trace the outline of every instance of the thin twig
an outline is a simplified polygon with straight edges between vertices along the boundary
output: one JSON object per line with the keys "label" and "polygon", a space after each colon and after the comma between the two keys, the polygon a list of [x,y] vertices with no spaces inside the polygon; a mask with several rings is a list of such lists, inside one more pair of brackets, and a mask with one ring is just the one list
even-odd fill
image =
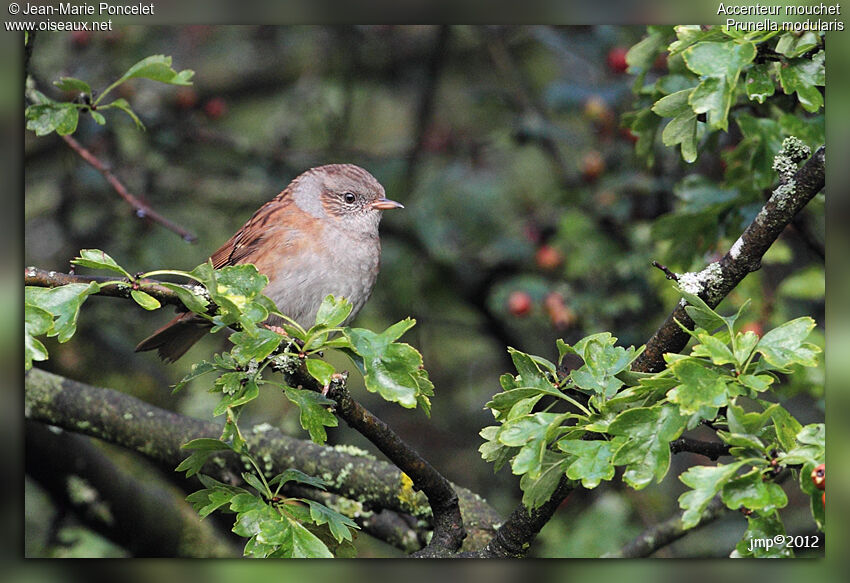
{"label": "thin twig", "polygon": [[187,230],[162,216],[145,203],[132,194],[101,160],[84,147],[75,139],[69,135],[60,136],[73,150],[89,164],[101,173],[114,189],[133,209],[136,216],[140,218],[147,218],[174,232],[183,238],[185,242],[193,243],[197,241],[197,237]]}
{"label": "thin twig", "polygon": [[676,273],[673,272],[668,268],[662,264],[657,261],[652,261],[652,266],[657,268],[664,272],[667,279],[670,280],[678,281],[678,277]]}

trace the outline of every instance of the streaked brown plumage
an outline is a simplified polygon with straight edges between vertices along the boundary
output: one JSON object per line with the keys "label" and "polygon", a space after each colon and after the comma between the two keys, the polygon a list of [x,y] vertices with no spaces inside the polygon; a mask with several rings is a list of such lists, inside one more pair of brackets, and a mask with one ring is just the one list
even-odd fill
{"label": "streaked brown plumage", "polygon": [[[378,227],[382,211],[403,206],[386,198],[384,189],[370,173],[354,164],[333,164],[310,169],[297,177],[279,194],[256,211],[241,229],[210,257],[215,268],[251,262],[270,279],[264,293],[274,300],[281,311],[305,327],[311,326],[323,298],[329,294],[346,297],[353,305],[351,320],[368,299],[379,269],[380,247]],[[136,351],[158,350],[159,356],[167,361],[175,361],[207,332],[208,325],[205,320],[191,313],[184,312],[137,345]]]}

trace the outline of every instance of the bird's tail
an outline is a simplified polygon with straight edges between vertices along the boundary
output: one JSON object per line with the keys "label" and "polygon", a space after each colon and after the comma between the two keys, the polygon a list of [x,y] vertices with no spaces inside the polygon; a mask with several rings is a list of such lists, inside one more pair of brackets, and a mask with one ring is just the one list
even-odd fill
{"label": "bird's tail", "polygon": [[177,360],[207,333],[209,326],[205,325],[205,321],[191,313],[187,313],[178,315],[167,324],[139,343],[135,348],[136,352],[148,351],[156,349],[160,358],[167,362],[173,362]]}

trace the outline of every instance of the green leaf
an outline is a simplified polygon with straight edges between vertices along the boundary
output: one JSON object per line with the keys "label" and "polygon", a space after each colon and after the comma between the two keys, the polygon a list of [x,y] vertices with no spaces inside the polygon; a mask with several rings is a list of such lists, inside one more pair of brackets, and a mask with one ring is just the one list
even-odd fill
{"label": "green leaf", "polygon": [[204,484],[213,486],[195,492],[189,495],[186,499],[203,519],[217,509],[230,503],[234,496],[241,493],[246,493],[241,488],[237,488],[223,484],[199,473],[199,476]]}
{"label": "green leaf", "polygon": [[806,31],[798,36],[790,32],[781,36],[776,46],[775,51],[790,58],[797,57],[817,47],[819,44],[818,36],[812,31]]}
{"label": "green leaf", "polygon": [[26,302],[25,307],[25,370],[31,369],[33,361],[43,361],[48,359],[48,353],[45,347],[36,337],[47,333],[53,325],[53,316],[50,312],[32,304]]}
{"label": "green leaf", "polygon": [[308,359],[306,362],[306,367],[309,373],[321,386],[326,387],[330,384],[332,377],[336,371],[332,365],[324,361],[317,359]]}
{"label": "green leaf", "polygon": [[104,116],[98,112],[89,110],[89,114],[92,118],[97,124],[102,126],[105,125],[106,121]]}
{"label": "green leaf", "polygon": [[353,306],[347,299],[343,298],[336,299],[331,294],[324,298],[324,299],[317,312],[315,325],[333,328],[341,325],[351,313]]}
{"label": "green leaf", "polygon": [[539,390],[531,387],[523,387],[525,388],[512,389],[495,395],[485,406],[493,411],[496,420],[506,420],[509,413],[517,403],[526,399],[533,399],[532,407],[542,396]]}
{"label": "green leaf", "polygon": [[806,111],[817,112],[823,105],[823,97],[817,86],[825,86],[825,68],[824,63],[825,55],[824,51],[820,51],[810,59],[802,58],[793,59],[778,67],[779,80],[784,92],[789,95],[796,92],[799,102]]}
{"label": "green leaf", "polygon": [[197,474],[210,456],[217,451],[228,451],[233,450],[231,446],[217,439],[205,438],[201,438],[190,441],[182,446],[183,449],[193,450],[192,454],[181,462],[174,471],[185,471],[187,477]]}
{"label": "green leaf", "polygon": [[728,115],[733,98],[734,86],[725,76],[705,77],[690,95],[689,103],[696,114],[707,113],[707,122],[710,129],[728,130]]}
{"label": "green leaf", "polygon": [[716,466],[693,466],[679,476],[680,481],[693,489],[682,494],[678,499],[680,507],[685,511],[682,517],[683,526],[687,529],[692,528],[698,524],[702,513],[712,499],[735,474],[745,462],[741,461],[726,465],[720,464]]}
{"label": "green leaf", "polygon": [[667,35],[660,30],[653,30],[646,37],[630,48],[626,55],[626,62],[629,67],[629,72],[633,74],[648,70],[652,67],[658,54],[664,47]]}
{"label": "green leaf", "polygon": [[334,427],[338,426],[338,419],[327,409],[329,405],[335,405],[334,401],[327,398],[318,393],[306,390],[287,387],[284,391],[285,396],[292,402],[299,407],[300,411],[299,421],[303,429],[307,430],[315,443],[324,444],[327,439],[325,427]]}
{"label": "green leaf", "polygon": [[676,284],[675,287],[678,291],[690,305],[685,306],[685,310],[698,327],[710,332],[716,329],[727,325],[727,321],[705,303],[699,296],[689,293]]}
{"label": "green leaf", "polygon": [[784,508],[788,502],[786,494],[778,484],[770,481],[763,481],[761,471],[755,470],[742,476],[736,477],[728,481],[722,488],[722,499],[728,508],[735,510],[742,507],[752,510],[770,511],[775,509]]}
{"label": "green leaf", "polygon": [[641,407],[627,410],[619,414],[609,427],[609,434],[622,436],[628,440],[616,451],[613,462],[616,465],[627,465],[623,479],[635,489],[641,489],[650,483],[653,477],[659,482],[666,473],[670,462],[669,442],[679,437],[684,429],[687,418],[680,415],[676,407],[669,405],[656,405],[652,407]]}
{"label": "green leaf", "polygon": [[125,112],[134,122],[137,129],[142,130],[146,128],[125,98],[119,98],[100,108],[105,110],[109,107],[115,107]]}
{"label": "green leaf", "polygon": [[136,63],[123,75],[118,79],[115,85],[122,83],[133,78],[145,78],[165,83],[177,85],[191,85],[191,79],[195,72],[188,69],[178,72],[171,68],[172,60],[170,56],[158,55],[152,55]]}
{"label": "green leaf", "polygon": [[697,138],[697,121],[696,114],[692,111],[685,111],[675,117],[667,124],[662,132],[662,142],[667,146],[674,146],[681,143],[681,153],[683,160],[690,163],[696,160],[697,154],[696,146]]}
{"label": "green leaf", "polygon": [[692,349],[692,355],[698,357],[705,357],[710,359],[715,365],[734,364],[738,362],[732,351],[726,343],[708,333],[703,332],[696,335],[700,343],[695,345]]}
{"label": "green leaf", "polygon": [[759,103],[764,103],[766,99],[774,94],[775,90],[775,84],[771,78],[770,73],[770,66],[767,64],[756,64],[748,70],[745,82],[745,86],[748,98],[752,101],[756,101]]}
{"label": "green leaf", "polygon": [[756,55],[755,45],[751,43],[725,42],[698,42],[683,52],[685,62],[689,69],[702,77],[700,84],[694,89],[689,98],[689,102],[695,113],[706,113],[709,127],[726,131],[728,127],[728,115],[738,78],[743,67],[749,64]]}
{"label": "green leaf", "polygon": [[540,467],[540,471],[535,475],[528,473],[524,474],[520,480],[520,487],[523,492],[522,502],[525,507],[530,510],[538,508],[551,498],[552,494],[557,487],[564,475],[566,465],[569,460],[546,449]]}
{"label": "green leaf", "polygon": [[82,249],[79,256],[71,261],[72,264],[91,268],[112,271],[131,279],[133,277],[110,256],[104,252],[98,249]]}
{"label": "green leaf", "polygon": [[213,371],[218,370],[218,367],[213,363],[206,361],[201,361],[201,362],[193,364],[189,373],[182,378],[179,382],[174,385],[173,392],[175,393],[185,387],[185,385],[196,378]]}
{"label": "green leaf", "polygon": [[203,297],[190,291],[183,286],[167,282],[162,282],[158,284],[163,286],[174,292],[178,297],[186,308],[195,313],[202,314],[206,313],[209,302]]}
{"label": "green leaf", "polygon": [[289,482],[295,482],[308,485],[319,489],[326,490],[327,483],[319,477],[311,476],[293,468],[289,468],[269,480],[269,485],[273,486],[277,484],[281,486]]}
{"label": "green leaf", "polygon": [[795,364],[810,367],[817,366],[817,355],[821,349],[813,344],[804,342],[816,324],[811,317],[801,317],[786,323],[767,332],[756,345],[755,350],[763,355],[765,360],[777,370],[785,371]]}
{"label": "green leaf", "polygon": [[93,282],[89,284],[76,283],[48,289],[39,287],[29,286],[25,287],[25,302],[31,304],[52,314],[56,319],[48,333],[50,337],[57,336],[60,343],[67,342],[75,333],[77,320],[81,306],[89,295],[96,293],[101,289],[97,283]]}
{"label": "green leaf", "polygon": [[754,43],[740,43],[732,41],[726,42],[712,42],[708,41],[694,44],[684,51],[683,56],[688,69],[701,76],[718,77],[722,76],[729,80],[730,84],[734,85],[742,68],[751,62],[756,57],[756,49]]}
{"label": "green leaf", "polygon": [[92,94],[92,90],[89,84],[79,79],[68,77],[62,77],[53,83],[60,91],[84,93],[90,95]]}
{"label": "green leaf", "polygon": [[332,554],[324,543],[316,536],[299,523],[291,520],[290,519],[289,540],[280,546],[287,550],[286,555],[292,558],[333,558]]}
{"label": "green leaf", "polygon": [[775,430],[777,439],[782,448],[787,451],[793,449],[796,444],[796,437],[802,428],[801,424],[785,409],[776,403],[771,412],[771,417],[774,423]]}
{"label": "green leaf", "polygon": [[581,481],[583,486],[590,489],[594,488],[603,480],[611,480],[614,475],[613,455],[625,440],[621,438],[616,438],[611,441],[586,441],[578,439],[561,439],[557,445],[560,450],[578,457],[571,462],[566,472],[568,478]]}
{"label": "green leaf", "polygon": [[777,536],[785,534],[785,528],[777,512],[773,512],[765,516],[754,513],[747,517],[748,527],[742,539],[736,546],[736,555],[742,557],[767,558],[789,558],[793,556],[793,552],[790,547],[785,544],[777,544]]}
{"label": "green leaf", "polygon": [[146,310],[155,310],[161,307],[160,303],[157,299],[146,293],[140,290],[131,290],[131,297],[137,304]]}
{"label": "green leaf", "polygon": [[230,341],[234,344],[234,348],[231,353],[236,362],[243,366],[252,360],[261,361],[267,357],[278,348],[282,340],[282,336],[275,332],[266,328],[257,328],[250,333],[246,331],[235,332],[229,337]]}
{"label": "green leaf", "polygon": [[727,386],[726,381],[731,379],[725,375],[720,374],[716,369],[710,368],[704,363],[696,359],[686,358],[672,363],[669,368],[680,382],[678,386],[667,393],[668,399],[679,406],[682,415],[690,415],[698,412],[702,406],[714,408],[726,405],[727,401]]}
{"label": "green leaf", "polygon": [[261,495],[265,497],[268,493],[266,487],[258,477],[252,473],[247,472],[243,472],[242,477],[245,482],[253,488]]}
{"label": "green leaf", "polygon": [[318,502],[311,500],[304,500],[308,505],[310,509],[310,515],[314,523],[319,526],[327,524],[332,535],[339,543],[345,540],[351,541],[353,537],[350,529],[359,529],[359,526],[351,519],[329,508]]}
{"label": "green leaf", "polygon": [[74,103],[63,103],[52,102],[27,106],[25,117],[27,121],[27,129],[34,131],[37,136],[43,136],[55,131],[60,135],[68,135],[73,133],[76,129],[79,117],[79,109]]}
{"label": "green leaf", "polygon": [[584,364],[579,368],[571,371],[570,377],[579,388],[597,393],[605,398],[613,397],[624,384],[616,375],[626,370],[639,354],[634,347],[625,348],[614,346],[617,339],[606,332],[586,337],[578,342],[575,346],[575,350],[584,359]]}
{"label": "green leaf", "polygon": [[775,381],[774,377],[767,375],[754,375],[744,374],[746,375],[741,375],[736,379],[744,386],[756,392],[763,392],[769,389],[771,384]]}
{"label": "green leaf", "polygon": [[651,110],[658,115],[662,117],[675,117],[684,112],[690,111],[689,103],[689,99],[692,89],[685,89],[670,94],[656,101]]}
{"label": "green leaf", "polygon": [[408,318],[390,327],[380,334],[365,329],[355,328],[346,328],[343,333],[348,339],[354,352],[361,357],[365,373],[364,378],[367,390],[378,393],[386,400],[397,403],[407,408],[413,408],[418,404],[428,407],[430,403],[427,397],[433,394],[433,386],[424,370],[421,354],[408,344],[393,342],[416,323]]}

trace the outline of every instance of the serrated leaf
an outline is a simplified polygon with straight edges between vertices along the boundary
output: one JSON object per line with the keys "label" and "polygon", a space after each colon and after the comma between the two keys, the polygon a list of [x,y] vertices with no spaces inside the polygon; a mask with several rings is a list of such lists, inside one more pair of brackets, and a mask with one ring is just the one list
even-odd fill
{"label": "serrated leaf", "polygon": [[302,428],[308,431],[312,440],[319,444],[324,444],[327,439],[325,427],[335,427],[339,424],[337,418],[329,411],[327,407],[336,403],[318,393],[306,390],[287,387],[284,391],[285,396],[292,402],[300,408],[299,420]]}
{"label": "serrated leaf", "polygon": [[720,374],[717,370],[709,367],[704,363],[695,359],[683,359],[672,363],[669,367],[680,382],[678,386],[668,392],[667,396],[670,401],[677,404],[683,415],[690,415],[696,413],[703,407],[709,407],[714,408],[726,405],[728,397],[727,392],[727,380],[732,380],[725,375]]}
{"label": "serrated leaf", "polygon": [[590,489],[594,488],[603,480],[611,480],[614,475],[613,455],[625,440],[616,437],[613,441],[586,441],[578,439],[561,439],[557,445],[559,450],[575,455],[576,459],[571,462],[567,468],[566,475],[569,479],[581,480],[583,486]]}
{"label": "serrated leaf", "polygon": [[824,63],[825,53],[820,51],[810,59],[804,58],[792,59],[778,68],[778,77],[784,92],[789,95],[796,92],[799,102],[806,111],[817,112],[823,105],[823,97],[817,87],[825,85],[825,68]]}
{"label": "serrated leaf", "polygon": [[241,365],[245,365],[252,360],[261,361],[267,357],[278,348],[283,338],[277,333],[266,328],[256,328],[251,334],[246,331],[234,332],[229,338],[234,345],[231,353],[236,362]]}
{"label": "serrated leaf", "polygon": [[59,90],[69,92],[77,92],[91,95],[92,90],[89,84],[79,79],[68,77],[62,77],[53,83]]}
{"label": "serrated leaf", "polygon": [[692,111],[686,111],[674,117],[665,127],[662,132],[662,142],[667,146],[674,146],[681,143],[681,153],[683,160],[690,163],[696,160],[697,154],[696,144],[697,140],[697,119],[696,114]]}
{"label": "serrated leaf", "polygon": [[344,334],[350,342],[354,352],[362,358],[366,388],[371,392],[377,392],[386,400],[397,403],[407,408],[413,408],[418,404],[429,405],[428,396],[433,393],[433,387],[424,370],[421,354],[408,344],[395,342],[403,333],[415,324],[414,320],[408,318],[391,326],[379,334],[366,329],[354,328],[345,328]]}
{"label": "serrated leaf", "polygon": [[737,364],[737,359],[726,343],[708,333],[698,333],[697,338],[700,343],[696,345],[692,348],[692,356],[709,358],[713,363],[718,365],[729,364]]}
{"label": "serrated leaf", "polygon": [[48,353],[45,347],[36,337],[47,333],[53,325],[53,315],[48,311],[29,303],[25,303],[25,370],[31,369],[33,361],[43,361],[48,359]]}
{"label": "serrated leaf", "polygon": [[530,404],[532,407],[542,395],[538,389],[527,387],[523,388],[513,389],[497,394],[484,406],[493,410],[496,420],[504,420],[508,418],[508,414],[516,404],[525,399],[534,399]]}
{"label": "serrated leaf", "polygon": [[326,523],[332,535],[339,543],[345,540],[351,541],[353,537],[350,529],[359,529],[359,526],[351,519],[313,500],[304,500],[308,505],[310,509],[310,515],[314,523],[320,526]]}
{"label": "serrated leaf", "polygon": [[764,103],[766,99],[774,94],[775,90],[775,84],[771,78],[770,73],[770,66],[767,64],[756,64],[748,70],[745,82],[745,86],[748,98],[759,103]]}
{"label": "serrated leaf", "polygon": [[754,513],[747,517],[748,527],[742,539],[736,546],[737,556],[743,557],[766,558],[788,558],[794,556],[790,546],[783,544],[776,544],[776,536],[785,534],[785,528],[776,511],[765,515]]}
{"label": "serrated leaf", "polygon": [[609,427],[609,434],[622,436],[628,440],[616,451],[613,462],[616,465],[627,465],[623,479],[635,489],[641,489],[650,483],[654,477],[659,482],[666,473],[670,462],[669,442],[679,437],[684,429],[687,418],[680,415],[676,407],[669,405],[658,405],[651,407],[641,407],[628,410],[619,414]]}
{"label": "serrated leaf", "polygon": [[76,332],[76,324],[81,306],[89,295],[99,292],[100,288],[97,283],[93,282],[89,284],[76,283],[48,289],[39,287],[29,286],[25,287],[25,302],[31,304],[48,312],[56,318],[51,328],[47,333],[49,337],[57,336],[59,343],[67,342]]}
{"label": "serrated leaf", "polygon": [[324,326],[330,328],[340,326],[347,319],[351,312],[353,307],[351,303],[345,298],[336,298],[331,295],[327,295],[324,299],[317,312],[316,318],[315,322],[316,326]]}
{"label": "serrated leaf", "polygon": [[245,482],[256,490],[259,494],[264,496],[267,494],[267,490],[265,486],[262,482],[257,476],[252,473],[248,472],[243,472],[242,477]]}
{"label": "serrated leaf", "polygon": [[290,528],[288,532],[291,539],[281,546],[288,549],[287,557],[295,558],[333,558],[333,555],[324,543],[316,536],[299,523],[294,521],[290,520]]}
{"label": "serrated leaf", "polygon": [[233,491],[222,488],[208,489],[198,490],[185,498],[192,506],[202,519],[204,518],[219,508],[230,503],[234,495],[237,495]]}
{"label": "serrated leaf", "polygon": [[110,256],[104,252],[98,249],[82,249],[79,256],[70,262],[74,265],[82,266],[96,269],[109,270],[120,274],[131,279],[131,275]]}
{"label": "serrated leaf", "polygon": [[192,454],[181,462],[174,471],[185,471],[187,477],[197,474],[210,456],[217,451],[225,451],[232,450],[232,447],[220,440],[208,438],[199,438],[191,441],[183,445],[182,448],[192,450]]}
{"label": "serrated leaf", "polygon": [[722,486],[722,499],[728,508],[736,510],[742,506],[750,510],[756,510],[769,511],[785,507],[788,502],[787,496],[779,485],[771,481],[763,481],[761,471],[751,471],[745,475],[733,478]]}
{"label": "serrated leaf", "polygon": [[34,131],[37,136],[43,136],[55,131],[59,135],[68,135],[73,133],[77,127],[79,116],[79,110],[74,103],[66,103],[50,102],[27,106],[25,117],[27,121],[27,129]]}
{"label": "serrated leaf", "polygon": [[289,482],[295,482],[308,485],[319,489],[326,490],[327,483],[319,477],[312,476],[293,468],[289,468],[269,480],[269,485],[273,486],[278,484],[283,485]]}
{"label": "serrated leaf", "polygon": [[680,507],[684,510],[682,521],[684,528],[688,529],[694,527],[699,523],[702,513],[712,499],[735,474],[744,463],[744,460],[730,464],[713,466],[693,466],[679,476],[680,480],[692,489],[682,494],[678,499]]}
{"label": "serrated leaf", "polygon": [[779,370],[786,370],[794,364],[811,367],[817,365],[816,355],[820,352],[820,348],[812,344],[804,342],[816,324],[811,317],[801,317],[786,323],[765,333],[754,349],[763,355],[765,360],[771,365]]}
{"label": "serrated leaf", "polygon": [[690,111],[689,100],[692,89],[685,89],[669,94],[655,102],[651,109],[653,112],[662,117],[675,117],[684,112]]}
{"label": "serrated leaf", "polygon": [[534,475],[528,473],[524,474],[520,480],[520,487],[523,492],[522,502],[525,507],[530,510],[538,508],[551,498],[552,494],[564,476],[565,465],[570,459],[549,451],[545,451],[541,465],[541,471]]}
{"label": "serrated leaf", "polygon": [[136,63],[127,70],[112,86],[115,86],[133,78],[145,78],[165,83],[177,85],[191,85],[191,79],[195,72],[189,69],[178,72],[172,69],[172,57],[163,55],[152,55]]}

